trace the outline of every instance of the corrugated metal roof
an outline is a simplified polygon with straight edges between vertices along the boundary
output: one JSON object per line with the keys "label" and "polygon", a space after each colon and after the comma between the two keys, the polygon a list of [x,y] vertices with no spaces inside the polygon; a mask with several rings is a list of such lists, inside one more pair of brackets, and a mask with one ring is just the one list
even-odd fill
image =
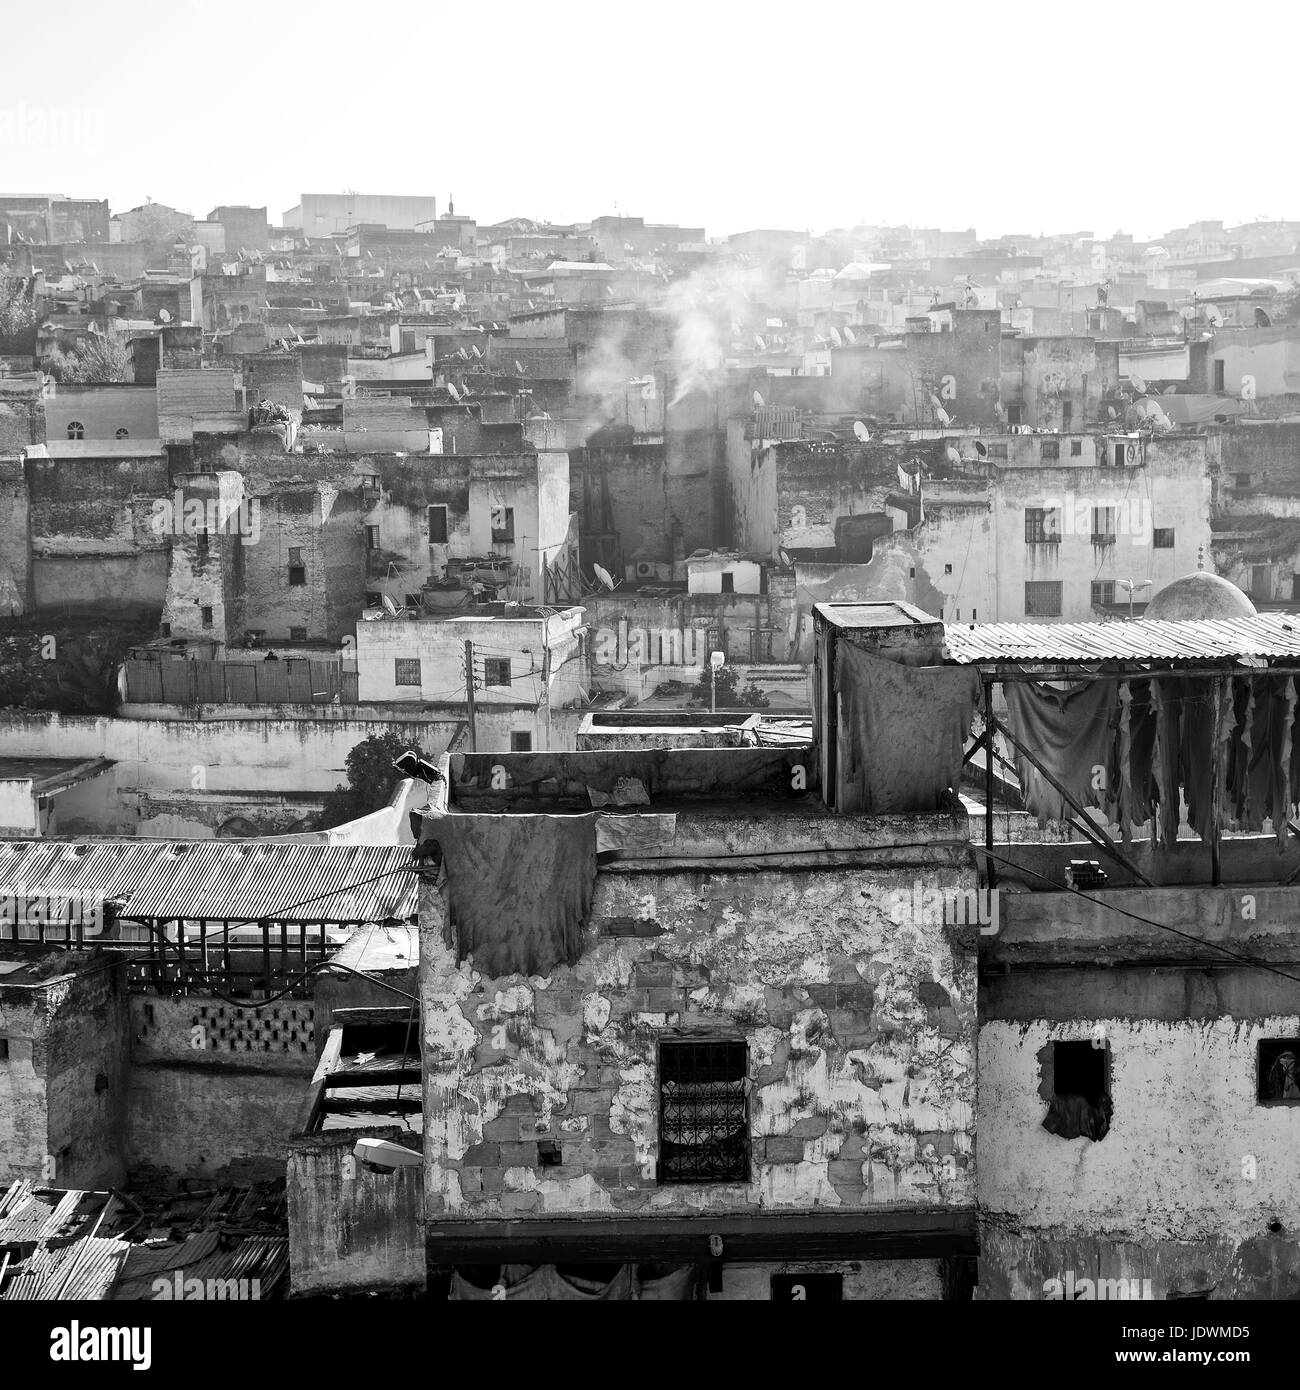
{"label": "corrugated metal roof", "polygon": [[1300,615],[1268,613],[1226,620],[1178,620],[1141,619],[1103,623],[998,623],[969,626],[950,624],[945,627],[945,659],[956,664],[996,663],[1040,663],[1155,662],[1259,665],[1259,661],[1300,662]]}
{"label": "corrugated metal roof", "polygon": [[217,841],[184,842],[126,841],[79,844],[0,840],[0,891],[41,895],[78,894],[100,900],[126,899],[125,913],[128,917],[251,920],[360,922],[409,917],[417,911],[418,884],[409,871],[410,849],[395,846],[295,844]]}

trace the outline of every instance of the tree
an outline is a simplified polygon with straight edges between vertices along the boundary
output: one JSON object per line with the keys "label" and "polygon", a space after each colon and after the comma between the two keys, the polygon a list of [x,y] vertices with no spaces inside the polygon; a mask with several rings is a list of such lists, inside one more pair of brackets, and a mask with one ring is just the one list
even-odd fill
{"label": "tree", "polygon": [[691,703],[698,706],[710,707],[716,695],[716,707],[720,709],[764,709],[769,707],[770,701],[766,694],[751,680],[743,689],[738,689],[738,675],[732,667],[725,665],[718,669],[714,678],[711,668],[705,667],[698,682],[696,694]]}
{"label": "tree", "polygon": [[129,382],[133,377],[131,360],[124,346],[114,341],[98,340],[79,343],[66,353],[57,348],[49,356],[47,370],[59,384],[69,385],[108,382]]}
{"label": "tree", "polygon": [[386,805],[400,777],[392,768],[392,763],[412,745],[402,736],[394,732],[370,736],[356,744],[348,754],[345,765],[348,781],[346,786],[340,784],[327,796],[319,824],[325,829],[341,825],[381,809]]}

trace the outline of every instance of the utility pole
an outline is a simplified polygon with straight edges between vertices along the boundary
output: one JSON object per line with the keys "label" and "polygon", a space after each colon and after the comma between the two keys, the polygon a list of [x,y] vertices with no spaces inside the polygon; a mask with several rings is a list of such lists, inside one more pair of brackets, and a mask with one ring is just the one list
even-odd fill
{"label": "utility pole", "polygon": [[474,659],[473,644],[471,640],[465,640],[466,687],[471,751],[477,752],[474,688]]}

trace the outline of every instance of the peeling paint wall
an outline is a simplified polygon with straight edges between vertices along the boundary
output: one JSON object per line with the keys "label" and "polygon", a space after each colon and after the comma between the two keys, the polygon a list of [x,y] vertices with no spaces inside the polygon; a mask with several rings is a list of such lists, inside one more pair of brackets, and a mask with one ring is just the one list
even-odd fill
{"label": "peeling paint wall", "polygon": [[[982,1220],[980,1298],[1044,1297],[1043,1282],[1072,1270],[1076,1277],[1150,1277],[1154,1298],[1216,1287],[1216,1297],[1291,1297],[1300,1291],[1300,1194],[1297,1190],[1296,1107],[1260,1105],[1256,1100],[1258,1039],[1300,1036],[1300,1017],[1282,1016],[1243,1021],[1230,1018],[1158,1021],[1100,1016],[1062,1022],[987,1021],[979,1033],[980,1159],[978,1189]],[[1051,1041],[1085,1040],[1101,1035],[1109,1042],[1113,1119],[1104,1140],[1063,1139],[1044,1130],[1039,1053]]]}
{"label": "peeling paint wall", "polygon": [[[895,925],[884,915],[882,895],[894,888],[974,881],[968,870],[944,869],[599,874],[587,948],[575,967],[560,967],[547,978],[483,979],[442,944],[442,897],[426,885],[421,906],[427,1213],[434,1215],[509,1218],[545,1213],[664,1213],[967,1205],[973,1197],[974,968],[971,942],[955,942],[943,926]],[[748,1045],[752,1166],[748,1183],[658,1185],[657,1043],[662,1037],[742,1036]],[[603,937],[602,925],[630,923],[660,935]],[[539,1167],[540,1139],[559,1143],[561,1165]]]}

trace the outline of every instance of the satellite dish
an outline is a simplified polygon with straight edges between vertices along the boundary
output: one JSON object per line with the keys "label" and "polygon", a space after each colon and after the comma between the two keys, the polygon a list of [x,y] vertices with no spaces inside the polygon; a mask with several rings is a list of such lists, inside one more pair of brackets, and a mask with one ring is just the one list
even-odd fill
{"label": "satellite dish", "polygon": [[1130,374],[1129,380],[1135,390],[1139,394],[1144,394],[1147,390],[1147,384],[1144,379],[1135,374]]}
{"label": "satellite dish", "polygon": [[853,431],[856,438],[861,442],[868,442],[870,438],[870,431],[866,424],[860,420],[856,420],[853,425]]}
{"label": "satellite dish", "polygon": [[853,331],[852,328],[846,325],[843,331],[848,343],[852,344],[856,342],[856,336]]}
{"label": "satellite dish", "polygon": [[1117,412],[1113,406],[1108,406],[1107,409],[1109,419],[1114,420],[1118,418]]}
{"label": "satellite dish", "polygon": [[1162,394],[1168,396],[1177,394],[1177,390],[1176,385],[1171,384],[1165,388]]}
{"label": "satellite dish", "polygon": [[447,384],[447,389],[453,400],[459,402],[461,398],[460,394],[455,385],[455,384],[449,381]]}
{"label": "satellite dish", "polygon": [[764,340],[760,335],[755,335],[755,342],[756,346],[759,351],[766,351],[766,345]]}
{"label": "satellite dish", "polygon": [[612,591],[615,587],[615,583],[611,575],[604,567],[599,564],[594,564],[593,569],[596,577],[603,587]]}
{"label": "satellite dish", "polygon": [[517,374],[523,375],[525,370],[520,361],[516,359],[514,364],[516,369]]}
{"label": "satellite dish", "polygon": [[384,608],[391,616],[396,617],[399,611],[397,606],[389,594],[383,593],[380,598]]}
{"label": "satellite dish", "polygon": [[788,568],[793,566],[793,561],[788,552],[782,547],[778,547],[778,557],[780,562],[783,566]]}
{"label": "satellite dish", "polygon": [[947,426],[951,424],[951,418],[945,410],[941,407],[937,407],[935,412],[936,418],[941,426]]}
{"label": "satellite dish", "polygon": [[953,464],[960,464],[961,460],[961,454],[956,448],[950,445],[946,450],[946,457],[949,462]]}
{"label": "satellite dish", "polygon": [[976,454],[980,459],[986,459],[988,456],[988,448],[982,441],[976,440],[974,445]]}
{"label": "satellite dish", "polygon": [[760,392],[754,389],[752,396],[753,403],[755,407],[762,408],[764,407],[764,400]]}

